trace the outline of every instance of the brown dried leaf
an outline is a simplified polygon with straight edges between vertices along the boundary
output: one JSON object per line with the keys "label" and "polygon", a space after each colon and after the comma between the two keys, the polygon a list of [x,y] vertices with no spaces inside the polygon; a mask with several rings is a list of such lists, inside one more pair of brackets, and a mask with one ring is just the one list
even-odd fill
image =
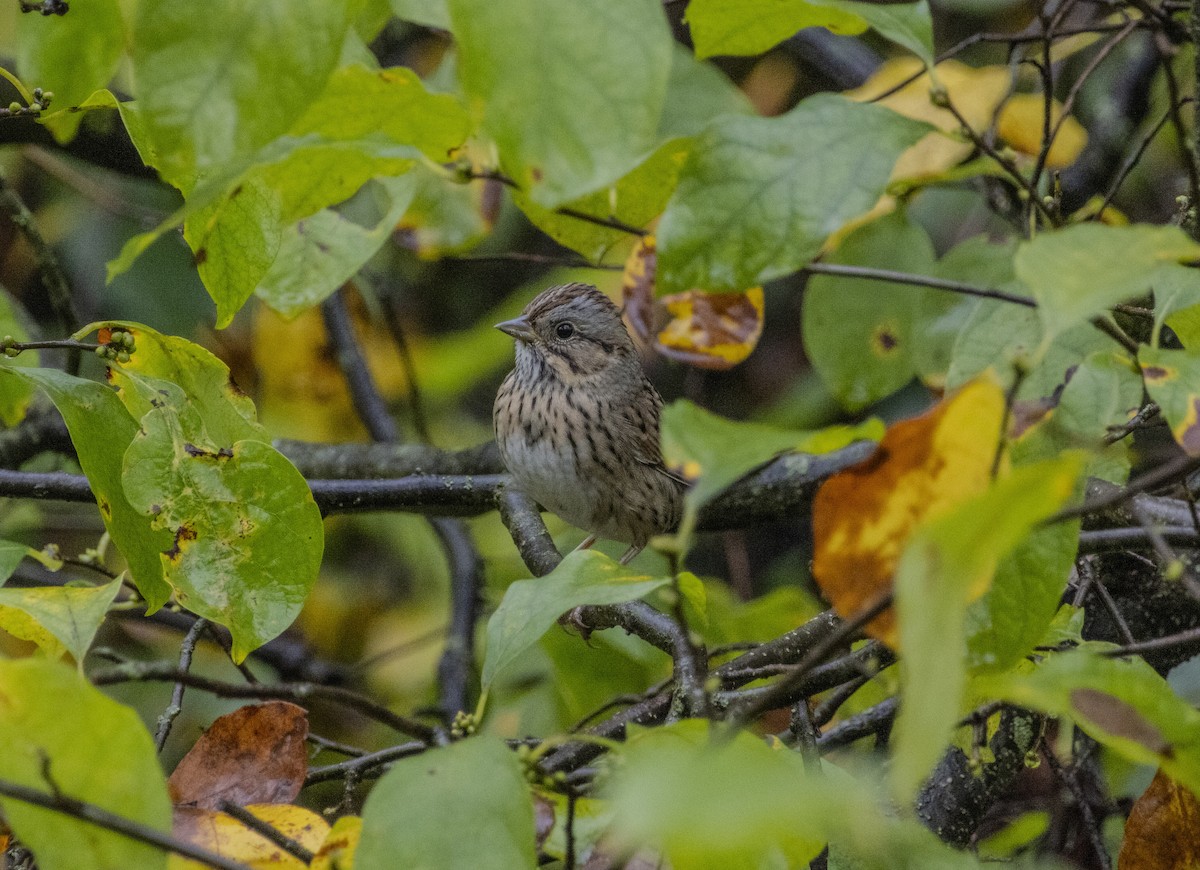
{"label": "brown dried leaf", "polygon": [[1118,863],[1121,870],[1187,870],[1200,866],[1200,804],[1194,794],[1159,770],[1150,786],[1134,805],[1128,819]]}
{"label": "brown dried leaf", "polygon": [[169,792],[175,806],[219,810],[224,799],[239,805],[291,802],[299,793],[308,770],[308,760],[305,742],[308,732],[307,711],[296,705],[280,700],[245,706],[217,719],[180,762],[168,781]]}

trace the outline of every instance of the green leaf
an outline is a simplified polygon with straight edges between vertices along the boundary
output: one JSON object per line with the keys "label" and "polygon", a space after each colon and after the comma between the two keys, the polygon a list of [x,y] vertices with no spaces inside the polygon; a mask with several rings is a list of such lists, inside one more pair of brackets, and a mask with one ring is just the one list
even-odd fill
{"label": "green leaf", "polygon": [[14,369],[7,365],[0,365],[0,372],[24,378],[45,391],[63,416],[83,470],[96,497],[102,519],[113,541],[128,563],[131,576],[152,613],[170,598],[171,588],[163,578],[160,554],[172,546],[171,534],[152,530],[146,519],[128,502],[122,485],[121,474],[124,455],[139,427],[115,393],[105,385],[71,376],[54,369]]}
{"label": "green leaf", "polygon": [[893,731],[893,758],[890,776],[893,795],[899,804],[907,804],[944,751],[959,713],[966,671],[965,613],[969,602],[985,592],[993,580],[999,560],[1024,541],[1038,523],[1058,510],[1074,494],[1083,463],[1082,455],[1071,453],[1050,461],[1022,467],[993,485],[989,490],[918,530],[907,544],[897,566],[895,587],[904,701]]}
{"label": "green leaf", "polygon": [[[26,381],[16,378],[0,378],[0,422],[7,427],[14,426],[23,420],[33,395],[33,386]],[[0,335],[9,335],[21,342],[28,341],[29,337],[18,314],[18,303],[6,291],[0,290]],[[15,358],[6,358],[4,364],[22,368],[36,367],[39,363],[39,354],[36,350],[24,351]]]}
{"label": "green leaf", "polygon": [[664,455],[671,466],[682,468],[686,476],[695,481],[685,496],[685,519],[682,526],[688,528],[701,507],[731,484],[755,468],[783,452],[794,451],[793,461],[799,466],[810,461],[807,455],[831,452],[859,440],[878,440],[884,433],[883,423],[873,418],[855,426],[835,426],[813,431],[784,430],[761,424],[728,420],[713,414],[685,400],[678,400],[662,410],[662,436]]}
{"label": "green leaf", "polygon": [[1021,244],[1015,258],[1015,270],[1018,278],[1029,287],[1039,304],[1038,311],[1047,335],[1055,335],[1104,311],[1116,304],[1148,292],[1161,277],[1157,270],[1162,267],[1181,269],[1176,263],[1200,258],[1200,246],[1177,227],[1140,225],[1112,227],[1097,223],[1084,223],[1051,232],[1043,232],[1030,241]]}
{"label": "green leaf", "polygon": [[227,366],[203,349],[176,337],[166,336],[142,326],[129,325],[137,344],[128,365],[111,369],[110,376],[131,413],[140,418],[140,428],[124,455],[122,486],[131,506],[150,519],[150,527],[168,531],[173,542],[162,554],[163,573],[182,605],[231,629],[235,661],[283,631],[295,619],[317,576],[323,548],[322,520],[305,479],[286,458],[267,443],[265,431],[254,420],[253,404],[231,382]]}
{"label": "green leaf", "polygon": [[1092,453],[1087,470],[1088,475],[1124,484],[1130,469],[1130,447],[1127,439],[1105,446],[1104,439],[1109,428],[1126,423],[1141,405],[1143,390],[1142,380],[1132,361],[1124,352],[1107,350],[1090,354],[1079,363],[1057,397],[1018,402],[1014,409],[1023,431],[1012,444],[1011,458],[1018,464],[1041,458],[1049,458],[1067,449],[1084,448]]}
{"label": "green leaf", "polygon": [[171,183],[188,185],[196,174],[247,156],[289,129],[324,85],[338,60],[349,16],[342,0],[265,0],[248,5],[234,0],[216,0],[206,5],[202,16],[188,0],[145,0],[139,4],[132,35],[132,66],[139,112],[158,158],[156,166]]}
{"label": "green leaf", "polygon": [[503,5],[485,0],[449,0],[452,26],[459,48],[459,73],[463,88],[482,120],[483,131],[497,143],[502,169],[541,206],[551,209],[612,183],[629,172],[657,145],[656,136],[670,72],[673,43],[661,6],[641,0],[580,0],[567,4],[552,0],[508,0]]}
{"label": "green leaf", "polygon": [[800,757],[793,752],[772,750],[760,739],[742,731],[722,746],[709,743],[710,723],[691,720],[634,735],[620,753],[623,761],[605,792],[613,807],[613,834],[621,846],[660,849],[673,868],[804,867],[824,846],[820,823],[810,817],[811,790],[819,785],[806,775]]}
{"label": "green leaf", "polygon": [[[101,586],[61,586],[34,588],[0,588],[0,626],[16,635],[35,642],[54,657],[60,656],[63,648],[81,663],[122,584],[121,577]],[[40,630],[39,637],[29,637],[21,633],[20,625],[25,623],[25,618],[32,619]],[[56,643],[48,647],[39,638],[42,632],[48,633]],[[9,624],[15,616],[16,622]]]}
{"label": "green leaf", "polygon": [[672,867],[702,870],[733,868],[805,867],[827,842],[845,862],[837,866],[861,868],[953,868],[978,866],[972,857],[947,847],[914,819],[901,819],[876,790],[832,765],[824,765],[820,775],[808,774],[799,755],[743,731],[726,740],[714,740],[709,721],[687,720],[644,731],[631,726],[627,742],[617,750],[622,760],[603,787],[613,811],[612,837],[617,846],[632,851],[642,845],[663,853]]}
{"label": "green leaf", "polygon": [[1055,716],[1067,716],[1092,737],[1132,762],[1161,767],[1167,774],[1200,795],[1200,713],[1173,692],[1172,687],[1141,658],[1117,659],[1095,654],[1110,645],[1092,643],[1087,648],[1051,655],[1030,672],[1012,673],[977,680],[976,687],[999,698]]}
{"label": "green leaf", "polygon": [[1035,530],[1009,554],[1001,559],[990,587],[983,597],[971,604],[966,611],[965,624],[970,670],[981,672],[999,672],[1014,666],[1041,643],[1057,612],[1077,551],[1079,525],[1078,521],[1058,523]]}
{"label": "green leaf", "polygon": [[693,0],[686,13],[699,58],[717,55],[755,55],[763,53],[806,27],[821,26],[837,34],[856,35],[872,27],[885,37],[915,53],[929,66],[933,66],[933,44],[932,23],[927,2],[884,5],[846,0],[744,0],[736,4],[713,0]]}
{"label": "green leaf", "polygon": [[[661,213],[674,190],[682,167],[691,145],[691,139],[677,138],[665,142],[638,166],[613,185],[568,203],[565,207],[575,212],[601,219],[615,218],[634,227],[642,227]],[[561,244],[578,252],[587,258],[598,262],[613,248],[633,238],[628,231],[614,229],[540,206],[532,197],[520,192],[513,192],[513,201],[535,225]]]}
{"label": "green leaf", "polygon": [[[818,274],[811,277],[804,293],[802,323],[805,348],[811,362],[832,393],[848,410],[859,410],[897,391],[917,375],[917,354],[926,341],[925,323],[935,320],[935,308],[946,311],[960,302],[947,293],[909,285]],[[888,268],[922,276],[934,273],[934,249],[925,231],[899,211],[866,225],[847,238],[829,260],[834,263]]]}
{"label": "green leaf", "polygon": [[378,70],[359,65],[352,65],[335,70],[320,96],[288,132],[295,137],[317,136],[332,142],[386,142],[414,147],[436,162],[448,162],[452,151],[462,145],[470,132],[470,121],[459,100],[451,95],[430,93],[413,70],[401,67]]}
{"label": "green leaf", "polygon": [[696,136],[714,118],[721,115],[755,115],[753,106],[739,88],[720,70],[712,64],[698,61],[691,51],[676,44],[673,52],[667,94],[659,124],[658,138],[663,141],[673,138]]}
{"label": "green leaf", "polygon": [[[76,670],[61,663],[42,659],[0,660],[0,755],[5,779],[49,794],[57,790],[66,796],[93,803],[113,813],[166,834],[171,831],[171,805],[152,741],[136,712],[100,694]],[[0,808],[17,837],[35,853],[40,870],[79,870],[83,868],[166,868],[168,858],[164,851],[75,818],[60,811],[40,808],[8,798],[0,798]]]}
{"label": "green leaf", "polygon": [[1026,373],[1015,396],[1019,400],[1034,401],[1051,397],[1066,380],[1070,370],[1094,352],[1109,353],[1113,346],[1112,340],[1086,322],[1057,333],[1046,331],[1036,310],[1004,302],[984,299],[979,301],[956,339],[946,385],[954,389],[990,367],[1006,389],[1010,387],[1018,367]]}
{"label": "green leaf", "polygon": [[910,120],[879,106],[851,102],[839,96],[820,94],[807,98],[787,114],[773,118],[720,116],[699,137],[659,226],[658,280],[664,293],[689,289],[740,290],[795,271],[817,254],[826,238],[848,221],[867,212],[882,194],[898,155],[932,129],[926,123]]}
{"label": "green leaf", "polygon": [[257,422],[253,401],[233,382],[228,366],[206,349],[185,339],[160,333],[144,325],[120,321],[103,321],[85,326],[78,334],[85,335],[100,329],[123,330],[133,337],[135,346],[127,363],[110,369],[110,376],[118,390],[117,394],[135,420],[160,407],[162,397],[154,389],[128,377],[132,374],[169,381],[186,395],[190,411],[203,420],[206,440],[223,443],[244,438],[269,439],[266,431]]}
{"label": "green leaf", "polygon": [[96,90],[107,86],[116,72],[125,44],[124,26],[118,0],[91,0],[74,5],[69,16],[47,16],[28,14],[19,16],[17,47],[17,67],[30,88],[37,87],[55,93],[51,106],[55,111],[52,119],[47,115],[42,120],[60,143],[72,139],[83,115],[77,113],[57,113],[62,109],[78,106]]}
{"label": "green leaf", "polygon": [[[944,385],[948,378],[958,337],[981,304],[979,299],[944,291],[930,290],[922,293],[914,317],[914,333],[922,337],[913,350],[914,363],[919,378],[932,385]],[[968,238],[945,253],[936,263],[932,273],[935,277],[1005,290],[1020,294],[1028,292],[1013,277],[1012,259],[1016,244],[994,243],[987,235]]]}
{"label": "green leaf", "polygon": [[[257,296],[285,317],[293,317],[324,300],[357,272],[388,241],[397,223],[408,207],[415,192],[415,181],[410,175],[397,178],[382,178],[367,187],[360,196],[374,200],[370,194],[378,193],[379,202],[362,221],[348,209],[325,209],[286,228],[275,261],[254,291]],[[233,314],[226,310],[217,325],[225,325]]]}
{"label": "green leaf", "polygon": [[500,673],[553,626],[559,616],[577,606],[618,604],[636,600],[669,583],[671,578],[631,574],[629,569],[597,551],[583,550],[569,553],[554,571],[541,578],[517,581],[509,586],[499,606],[488,621],[486,632],[486,649],[482,673],[482,684],[485,690]]}
{"label": "green leaf", "polygon": [[281,204],[279,194],[259,180],[251,178],[239,185],[223,200],[190,216],[184,226],[184,237],[194,253],[198,271],[208,293],[218,305],[218,327],[224,327],[250,296],[258,282],[267,272],[279,251],[281,236]]}
{"label": "green leaf", "polygon": [[1147,393],[1160,407],[1176,442],[1192,457],[1200,454],[1200,354],[1187,350],[1164,349],[1143,345],[1138,350],[1138,361]]}
{"label": "green leaf", "polygon": [[372,789],[364,807],[362,833],[354,859],[355,870],[391,870],[398,867],[468,867],[483,870],[517,870],[536,867],[533,810],[528,788],[516,755],[501,740],[488,736],[476,736],[396,762]]}

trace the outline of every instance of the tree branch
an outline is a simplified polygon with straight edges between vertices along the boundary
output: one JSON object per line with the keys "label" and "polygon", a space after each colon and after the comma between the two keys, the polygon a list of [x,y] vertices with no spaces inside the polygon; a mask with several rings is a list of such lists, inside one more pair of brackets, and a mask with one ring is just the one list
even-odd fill
{"label": "tree branch", "polygon": [[410,718],[395,713],[366,696],[345,688],[311,683],[243,684],[223,682],[180,670],[170,663],[132,661],[89,675],[95,686],[111,685],[132,682],[172,682],[179,683],[226,698],[262,698],[288,700],[301,705],[312,699],[326,700],[354,710],[373,720],[427,743],[443,743],[445,738],[441,731]]}

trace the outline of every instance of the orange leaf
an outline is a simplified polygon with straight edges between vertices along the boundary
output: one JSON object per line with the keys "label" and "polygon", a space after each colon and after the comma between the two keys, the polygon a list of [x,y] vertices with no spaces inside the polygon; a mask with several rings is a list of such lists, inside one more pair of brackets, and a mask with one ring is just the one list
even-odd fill
{"label": "orange leaf", "polygon": [[[1002,426],[1005,400],[999,385],[987,377],[970,382],[922,416],[894,424],[884,436],[875,454],[868,461],[830,477],[819,490],[813,503],[814,575],[823,593],[841,615],[849,617],[873,603],[891,588],[896,564],[914,530],[987,489]],[[867,626],[868,633],[894,646],[896,636],[894,613],[889,610]]]}
{"label": "orange leaf", "polygon": [[303,708],[282,700],[243,707],[218,718],[180,762],[168,781],[169,793],[176,806],[217,810],[225,799],[240,806],[255,803],[283,803],[293,800],[299,793],[308,770],[306,740],[308,732],[306,713]]}
{"label": "orange leaf", "polygon": [[1135,803],[1129,816],[1118,863],[1121,870],[1186,870],[1200,866],[1200,804],[1194,794],[1159,770],[1148,789]]}

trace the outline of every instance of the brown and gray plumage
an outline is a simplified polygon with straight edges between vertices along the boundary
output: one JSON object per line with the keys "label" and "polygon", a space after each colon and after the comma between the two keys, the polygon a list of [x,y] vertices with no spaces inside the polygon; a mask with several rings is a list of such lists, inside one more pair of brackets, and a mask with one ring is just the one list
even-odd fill
{"label": "brown and gray plumage", "polygon": [[593,285],[574,283],[549,288],[530,302],[521,316],[496,326],[516,340],[516,366],[501,385],[494,406],[494,427],[502,459],[518,486],[545,508],[591,534],[579,547],[588,547],[598,538],[613,539],[631,545],[620,560],[625,564],[641,550],[652,536],[675,528],[681,515],[684,483],[665,468],[659,441],[660,395],[645,376],[635,346],[615,305]]}

